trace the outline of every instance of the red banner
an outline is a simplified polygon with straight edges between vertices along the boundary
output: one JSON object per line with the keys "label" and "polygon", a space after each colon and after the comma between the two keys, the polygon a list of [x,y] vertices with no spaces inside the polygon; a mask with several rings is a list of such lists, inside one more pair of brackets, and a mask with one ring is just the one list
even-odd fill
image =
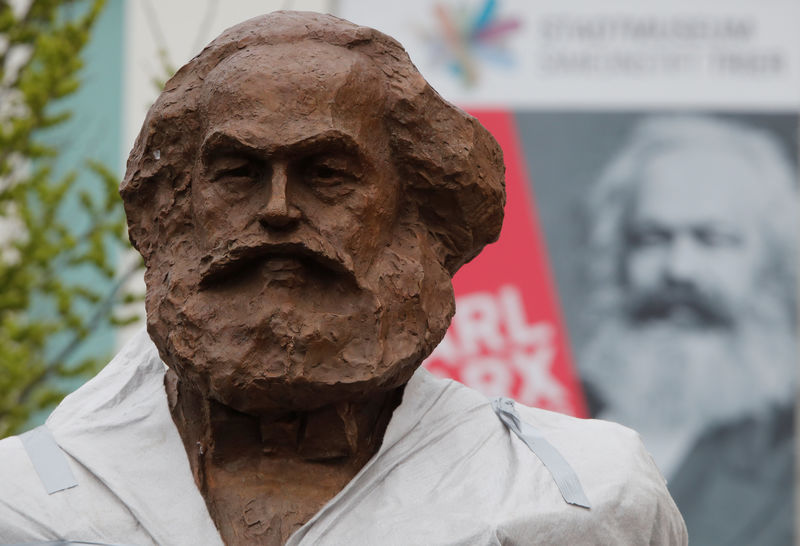
{"label": "red banner", "polygon": [[528,177],[512,115],[501,111],[471,111],[495,137],[503,148],[506,167],[507,202],[503,227],[499,241],[489,246],[472,262],[463,267],[454,278],[457,312],[445,337],[424,365],[438,376],[453,378],[490,396],[508,396],[524,404],[553,410],[581,417],[587,417],[585,401],[575,373],[558,304],[528,182]]}

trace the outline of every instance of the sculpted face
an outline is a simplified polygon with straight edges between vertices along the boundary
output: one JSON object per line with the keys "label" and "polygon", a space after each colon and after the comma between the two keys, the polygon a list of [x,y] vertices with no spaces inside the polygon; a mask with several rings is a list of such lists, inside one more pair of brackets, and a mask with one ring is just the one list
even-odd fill
{"label": "sculpted face", "polygon": [[206,248],[215,255],[206,272],[210,275],[223,273],[226,265],[217,260],[220,253],[269,240],[271,244],[292,245],[301,241],[312,248],[287,250],[287,257],[279,264],[275,258],[272,269],[283,284],[303,281],[302,268],[293,263],[297,253],[312,252],[326,265],[363,278],[379,246],[388,241],[397,214],[399,183],[389,152],[387,136],[381,122],[382,94],[378,72],[367,60],[326,44],[306,45],[306,55],[297,57],[294,45],[268,46],[230,57],[215,69],[205,81],[208,121],[192,186],[196,226]]}
{"label": "sculpted face", "polygon": [[729,150],[677,149],[652,159],[643,170],[641,182],[630,206],[626,228],[627,253],[624,259],[623,276],[630,299],[633,318],[640,322],[661,321],[682,328],[732,326],[756,290],[763,259],[753,206],[758,177],[752,163],[731,156]]}
{"label": "sculpted face", "polygon": [[172,266],[166,278],[168,296],[149,315],[152,328],[166,333],[167,363],[209,397],[244,412],[256,413],[278,409],[308,409],[403,384],[446,329],[452,309],[450,276],[433,255],[412,210],[404,206],[401,181],[392,160],[383,120],[383,74],[365,57],[321,42],[247,48],[223,60],[204,80],[202,96],[206,122],[192,173],[191,198],[194,248],[189,253],[189,267]]}
{"label": "sculpted face", "polygon": [[444,335],[455,308],[450,276],[499,235],[505,201],[503,155],[495,140],[475,119],[442,99],[424,80],[397,41],[376,31],[324,14],[280,11],[254,18],[228,29],[172,77],[150,110],[130,155],[120,190],[128,219],[129,237],[145,261],[147,329],[163,360],[189,391],[242,412],[269,417],[284,411],[308,411],[343,402],[357,402],[403,386]]}
{"label": "sculpted face", "polygon": [[170,411],[185,446],[195,480],[226,543],[285,541],[356,474],[376,451],[406,382],[444,335],[454,311],[451,275],[500,235],[505,199],[502,152],[490,133],[472,117],[445,101],[429,86],[398,42],[379,32],[326,14],[278,10],[227,29],[171,78],[149,112],[130,155],[121,188],[131,241],[145,261],[147,331],[169,369],[164,379]]}

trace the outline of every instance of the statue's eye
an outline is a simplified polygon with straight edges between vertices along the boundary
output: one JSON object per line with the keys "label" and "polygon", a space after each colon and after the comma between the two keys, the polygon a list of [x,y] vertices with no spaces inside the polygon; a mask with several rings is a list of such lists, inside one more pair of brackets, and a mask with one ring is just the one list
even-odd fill
{"label": "statue's eye", "polygon": [[318,179],[323,180],[331,180],[335,178],[342,173],[337,173],[337,171],[325,165],[321,165],[316,167],[314,171],[312,176]]}
{"label": "statue's eye", "polygon": [[225,170],[219,173],[219,177],[235,177],[233,178],[245,177],[252,178],[255,174],[254,170],[251,165],[248,164]]}
{"label": "statue's eye", "polygon": [[226,184],[228,183],[239,184],[257,181],[261,177],[262,169],[261,165],[246,158],[222,158],[213,162],[210,179],[215,182]]}
{"label": "statue's eye", "polygon": [[308,162],[305,169],[305,178],[306,182],[313,186],[334,186],[345,183],[357,181],[358,176],[354,171],[346,158],[331,157],[313,158]]}

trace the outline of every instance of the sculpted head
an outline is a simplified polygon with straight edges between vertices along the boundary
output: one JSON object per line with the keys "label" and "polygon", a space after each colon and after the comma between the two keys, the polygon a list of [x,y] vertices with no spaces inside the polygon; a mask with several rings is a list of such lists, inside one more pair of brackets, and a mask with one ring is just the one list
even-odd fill
{"label": "sculpted head", "polygon": [[149,112],[131,155],[121,188],[132,242],[146,260],[148,330],[166,363],[208,397],[244,412],[312,408],[403,385],[444,334],[454,309],[451,275],[499,235],[505,197],[501,151],[492,137],[476,120],[440,98],[419,74],[398,42],[378,32],[331,16],[308,13],[278,12],[247,21],[226,31],[171,79]]}

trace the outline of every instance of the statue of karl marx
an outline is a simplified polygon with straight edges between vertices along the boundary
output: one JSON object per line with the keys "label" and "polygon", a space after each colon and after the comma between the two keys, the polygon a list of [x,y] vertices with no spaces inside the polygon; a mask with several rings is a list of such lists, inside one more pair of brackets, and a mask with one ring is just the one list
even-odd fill
{"label": "statue of karl marx", "polygon": [[609,422],[580,420],[499,400],[493,403],[462,385],[433,377],[418,366],[442,338],[455,309],[450,277],[499,235],[505,201],[502,154],[495,140],[475,119],[443,100],[418,73],[400,44],[384,34],[325,14],[278,12],[249,20],[226,31],[175,74],[150,110],[130,157],[121,189],[131,240],[145,261],[147,325],[98,376],[64,400],[41,428],[0,442],[0,543],[63,540],[134,544],[428,544],[685,544],[685,527],[659,473],[634,432]]}

